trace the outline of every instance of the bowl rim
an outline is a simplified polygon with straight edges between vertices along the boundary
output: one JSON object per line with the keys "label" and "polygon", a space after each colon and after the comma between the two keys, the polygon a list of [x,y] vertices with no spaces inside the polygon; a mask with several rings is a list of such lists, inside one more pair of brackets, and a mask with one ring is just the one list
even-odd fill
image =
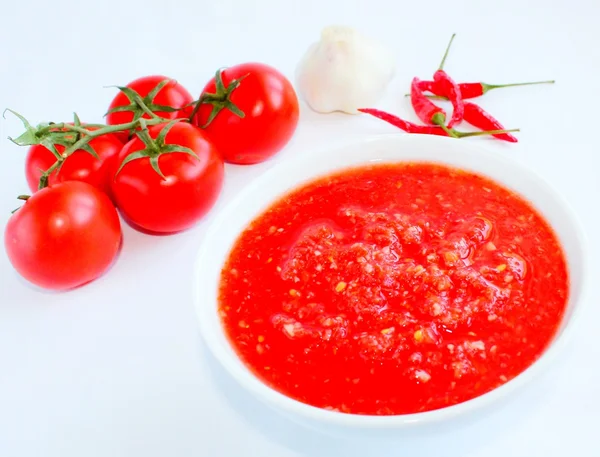
{"label": "bowl rim", "polygon": [[[243,388],[271,407],[292,416],[337,426],[365,429],[392,429],[417,425],[439,423],[486,407],[516,391],[544,372],[569,342],[580,318],[589,292],[588,275],[590,259],[587,236],[579,217],[565,197],[537,172],[520,161],[479,144],[470,143],[467,147],[479,149],[479,153],[489,156],[491,161],[500,161],[528,176],[552,195],[556,203],[567,214],[582,256],[580,262],[582,266],[578,299],[572,305],[572,311],[565,325],[536,360],[519,374],[499,387],[467,401],[438,409],[410,414],[379,416],[337,412],[307,404],[287,396],[264,383],[240,360],[220,348],[221,343],[216,339],[217,333],[224,333],[222,325],[217,331],[203,320],[203,310],[207,305],[201,303],[201,273],[204,268],[203,260],[212,247],[206,241],[216,236],[221,225],[225,223],[239,205],[258,187],[272,176],[284,170],[293,170],[295,164],[300,164],[324,154],[329,154],[362,144],[366,146],[382,141],[412,141],[445,144],[456,139],[425,135],[394,134],[373,135],[349,140],[342,143],[316,148],[310,153],[289,158],[275,163],[250,181],[242,191],[238,191],[210,221],[198,250],[193,272],[193,288],[194,306],[199,323],[201,336],[210,351],[229,375]],[[254,218],[282,195],[315,179],[342,170],[366,165],[366,161],[359,164],[342,164],[326,172],[317,172],[295,184],[290,185],[287,190],[268,196],[264,208],[255,213]],[[508,186],[500,179],[492,178],[502,185]],[[381,160],[376,163],[391,163],[391,160]],[[446,162],[448,166],[462,167]],[[434,162],[444,164],[443,160]]]}

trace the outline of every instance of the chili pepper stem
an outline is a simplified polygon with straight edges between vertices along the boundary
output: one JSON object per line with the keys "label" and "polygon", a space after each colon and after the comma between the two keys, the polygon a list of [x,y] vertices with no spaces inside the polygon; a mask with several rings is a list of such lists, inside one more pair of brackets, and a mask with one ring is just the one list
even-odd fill
{"label": "chili pepper stem", "polygon": [[445,125],[445,117],[446,116],[439,112],[435,114],[434,114],[431,119],[432,124],[439,126],[443,130],[450,136],[453,137],[458,138],[457,134],[456,133],[453,129],[449,128]]}
{"label": "chili pepper stem", "polygon": [[478,131],[476,132],[462,132],[454,131],[457,138],[471,137],[475,136],[490,135],[504,134],[505,133],[520,132],[520,129],[503,129],[501,130]]}
{"label": "chili pepper stem", "polygon": [[500,84],[493,84],[481,83],[482,89],[484,94],[490,90],[501,88],[511,87],[524,86],[532,85],[547,84],[554,84],[556,80],[545,80],[547,81],[524,82],[520,83]]}
{"label": "chili pepper stem", "polygon": [[445,125],[443,124],[438,126],[442,128],[442,130],[443,130],[451,137],[459,138],[459,137],[457,133],[454,129],[449,128]]}
{"label": "chili pepper stem", "polygon": [[438,70],[442,70],[444,68],[445,62],[452,44],[454,39],[456,35],[456,33],[453,33],[449,42],[446,49],[441,62],[438,68]]}

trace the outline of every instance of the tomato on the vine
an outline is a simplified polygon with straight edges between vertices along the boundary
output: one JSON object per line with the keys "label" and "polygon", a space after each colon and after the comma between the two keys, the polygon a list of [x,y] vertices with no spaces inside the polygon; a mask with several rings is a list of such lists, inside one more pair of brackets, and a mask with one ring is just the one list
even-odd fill
{"label": "tomato on the vine", "polygon": [[107,195],[88,183],[77,181],[65,181],[40,190],[27,199],[24,205],[13,214],[6,225],[4,239],[6,251],[10,262],[20,275],[30,282],[40,287],[55,290],[66,290],[85,284],[99,277],[109,268],[117,256],[121,241],[121,228],[118,213]]}
{"label": "tomato on the vine", "polygon": [[[111,181],[114,170],[114,163],[123,145],[114,134],[105,134],[90,140],[89,145],[99,157],[94,157],[90,152],[82,149],[76,151],[66,158],[58,170],[51,173],[48,177],[48,185],[74,180],[86,182],[96,187],[110,195]],[[50,168],[58,160],[48,148],[40,144],[30,146],[26,159],[25,166],[27,183],[31,191],[35,193],[38,189],[39,182],[43,172]],[[64,152],[65,147],[57,144],[55,148],[59,154]],[[96,129],[82,125],[91,131]]]}
{"label": "tomato on the vine", "polygon": [[[189,117],[192,109],[190,105],[193,101],[192,95],[178,82],[165,76],[157,75],[152,75],[139,78],[129,83],[126,87],[121,89],[111,102],[106,116],[108,125],[128,123],[136,119],[143,118],[147,119],[151,117],[135,102],[135,94],[139,95],[146,106],[155,114],[168,120]],[[131,136],[126,132],[117,132],[120,141],[127,142]]]}
{"label": "tomato on the vine", "polygon": [[172,121],[167,124],[159,124],[137,133],[142,137],[136,137],[124,146],[117,161],[117,170],[111,187],[117,206],[127,221],[147,231],[159,233],[171,233],[184,230],[192,226],[212,208],[221,190],[224,176],[224,166],[223,161],[217,150],[204,132],[187,122]]}
{"label": "tomato on the vine", "polygon": [[219,71],[204,88],[200,98],[203,102],[199,106],[193,122],[207,132],[226,162],[241,164],[251,164],[264,161],[278,152],[289,142],[297,126],[299,117],[299,105],[297,96],[290,81],[279,71],[267,65],[259,63],[245,63]]}

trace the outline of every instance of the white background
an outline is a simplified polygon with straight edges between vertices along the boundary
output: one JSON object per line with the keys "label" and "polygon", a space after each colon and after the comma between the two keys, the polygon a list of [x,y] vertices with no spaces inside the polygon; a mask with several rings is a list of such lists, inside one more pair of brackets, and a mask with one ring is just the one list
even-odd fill
{"label": "white background", "polygon": [[[43,293],[25,284],[13,271],[2,249],[0,256],[0,457],[232,457],[353,456],[516,457],[600,456],[597,427],[600,422],[600,358],[598,292],[593,290],[579,333],[545,376],[503,408],[470,424],[452,426],[446,432],[425,437],[404,435],[392,440],[373,440],[359,435],[349,439],[330,438],[301,428],[278,417],[241,391],[209,358],[199,338],[192,301],[192,267],[207,221],[177,236],[151,237],[124,227],[124,248],[116,265],[103,278],[83,288],[64,294]],[[351,25],[391,46],[398,60],[397,75],[379,106],[411,119],[415,116],[403,97],[413,76],[428,78],[436,68],[452,31],[458,34],[445,69],[457,79],[500,83],[555,78],[558,84],[493,91],[480,102],[509,127],[520,127],[519,144],[511,145],[494,140],[473,139],[532,166],[564,194],[580,216],[590,237],[591,256],[599,258],[600,133],[600,29],[598,0],[410,1],[243,0],[147,1],[6,1],[0,5],[0,108],[11,107],[35,122],[70,120],[73,110],[85,121],[99,121],[116,91],[102,86],[124,84],[142,75],[157,73],[175,78],[196,95],[218,67],[255,60],[274,65],[290,77],[305,48],[330,24]],[[225,189],[211,216],[251,179],[280,160],[348,138],[395,131],[391,126],[363,116],[317,115],[303,106],[300,125],[290,146],[268,163],[250,167],[227,166]],[[0,138],[0,227],[4,227],[18,195],[27,191],[22,169],[26,150]],[[0,121],[1,137],[21,134],[20,124],[10,117]],[[595,262],[591,276],[598,279],[600,270]]]}

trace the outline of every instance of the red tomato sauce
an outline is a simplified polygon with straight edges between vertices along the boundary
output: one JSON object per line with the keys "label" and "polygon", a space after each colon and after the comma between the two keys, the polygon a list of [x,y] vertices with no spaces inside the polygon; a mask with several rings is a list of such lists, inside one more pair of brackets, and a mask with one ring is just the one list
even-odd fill
{"label": "red tomato sauce", "polygon": [[347,413],[381,415],[415,413],[449,406],[477,397],[507,382],[531,365],[552,341],[564,313],[570,287],[564,253],[551,227],[525,199],[485,177],[436,164],[412,163],[369,166],[346,170],[302,186],[277,201],[251,223],[236,242],[221,273],[219,310],[226,333],[243,362],[264,382],[281,393],[308,404]]}

